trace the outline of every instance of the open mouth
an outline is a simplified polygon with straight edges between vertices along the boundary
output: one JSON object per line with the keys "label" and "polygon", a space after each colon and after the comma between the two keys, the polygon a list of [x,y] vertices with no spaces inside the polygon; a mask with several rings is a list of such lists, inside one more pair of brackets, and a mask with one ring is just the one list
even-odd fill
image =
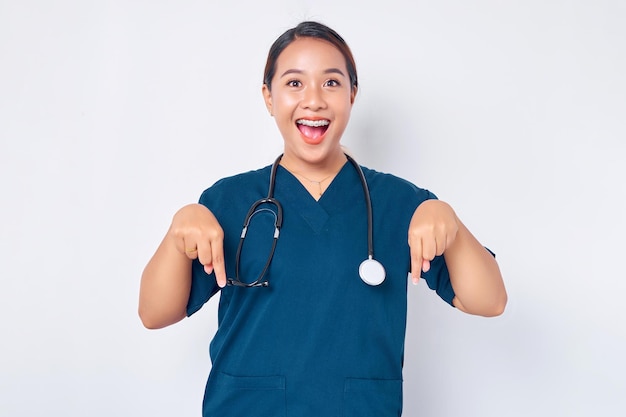
{"label": "open mouth", "polygon": [[330,125],[330,121],[325,119],[314,120],[304,119],[298,119],[296,122],[298,128],[302,135],[307,138],[315,140],[319,138],[324,135]]}

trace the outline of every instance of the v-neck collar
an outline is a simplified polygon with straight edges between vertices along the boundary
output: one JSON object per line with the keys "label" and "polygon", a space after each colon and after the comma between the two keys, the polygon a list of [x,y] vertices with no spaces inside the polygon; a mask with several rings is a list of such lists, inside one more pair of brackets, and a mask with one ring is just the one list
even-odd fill
{"label": "v-neck collar", "polygon": [[279,164],[276,175],[275,196],[282,204],[285,210],[295,210],[310,226],[316,233],[320,232],[331,215],[352,205],[354,201],[359,201],[363,199],[363,191],[356,171],[350,162],[346,162],[331,182],[319,200],[315,199],[295,176]]}

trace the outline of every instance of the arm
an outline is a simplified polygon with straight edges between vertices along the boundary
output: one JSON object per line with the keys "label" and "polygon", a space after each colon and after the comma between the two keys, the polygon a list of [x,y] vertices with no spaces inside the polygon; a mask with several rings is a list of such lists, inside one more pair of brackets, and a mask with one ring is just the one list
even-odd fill
{"label": "arm", "polygon": [[430,261],[437,255],[444,255],[450,276],[450,280],[456,295],[453,301],[454,306],[460,310],[470,314],[485,316],[497,316],[503,312],[507,301],[507,295],[499,268],[495,259],[477,240],[459,219],[448,204],[439,200],[426,200],[415,211],[409,229],[409,244],[411,248],[412,274],[414,282],[418,279],[420,269],[427,271],[430,266]]}
{"label": "arm", "polygon": [[226,280],[223,258],[223,231],[214,216],[206,207],[199,204],[191,204],[180,209],[175,215],[168,231],[157,250],[144,269],[141,279],[139,302],[139,315],[145,327],[152,329],[166,327],[183,319],[186,315],[186,309],[191,286],[191,268],[192,260],[198,258],[208,274],[215,271],[219,287],[225,286]]}
{"label": "arm", "polygon": [[451,283],[456,295],[453,301],[454,305],[462,311],[472,314],[484,316],[496,316],[502,314],[507,302],[507,296],[500,270],[494,257],[482,246],[465,226],[459,220],[459,228],[456,238],[451,246],[443,253],[449,273]]}

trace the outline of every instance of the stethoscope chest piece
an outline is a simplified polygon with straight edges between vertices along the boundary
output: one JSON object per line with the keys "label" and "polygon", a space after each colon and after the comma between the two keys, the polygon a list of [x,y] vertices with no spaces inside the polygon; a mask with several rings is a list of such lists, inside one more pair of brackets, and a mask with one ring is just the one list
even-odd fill
{"label": "stethoscope chest piece", "polygon": [[372,286],[376,286],[381,284],[385,279],[386,274],[384,268],[381,263],[372,258],[368,258],[361,263],[359,267],[359,274],[362,280],[367,284]]}

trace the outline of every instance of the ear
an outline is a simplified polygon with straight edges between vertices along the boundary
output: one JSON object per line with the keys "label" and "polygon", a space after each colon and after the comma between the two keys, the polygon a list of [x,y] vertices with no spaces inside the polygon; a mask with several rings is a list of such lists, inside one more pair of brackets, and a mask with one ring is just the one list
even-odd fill
{"label": "ear", "polygon": [[270,90],[267,84],[263,84],[262,91],[266,107],[271,116],[273,116],[273,114],[272,99]]}
{"label": "ear", "polygon": [[355,99],[358,89],[356,86],[353,86],[351,90],[350,97],[350,101],[351,105],[354,104]]}

